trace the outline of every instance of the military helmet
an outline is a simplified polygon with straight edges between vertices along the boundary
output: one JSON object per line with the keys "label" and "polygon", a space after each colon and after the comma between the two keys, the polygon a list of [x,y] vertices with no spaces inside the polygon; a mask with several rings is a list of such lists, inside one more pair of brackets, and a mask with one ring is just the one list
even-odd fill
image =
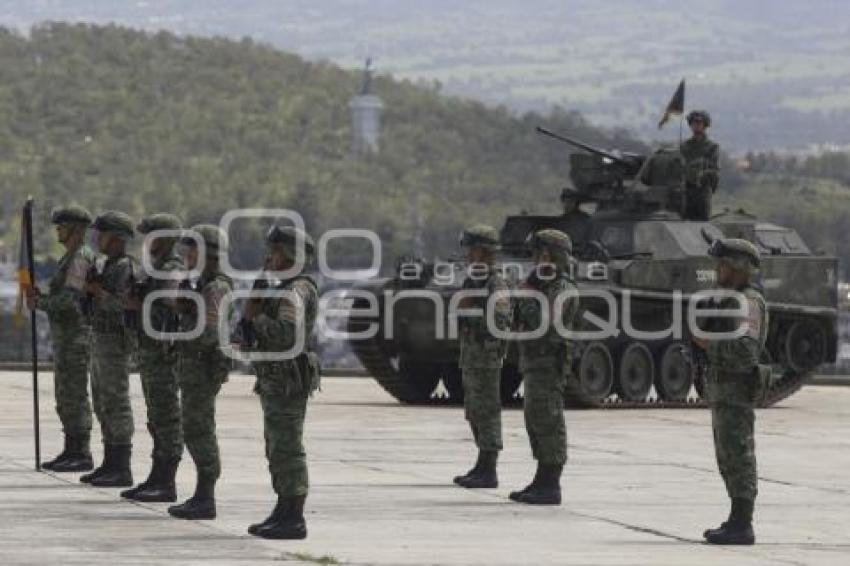
{"label": "military helmet", "polygon": [[760,268],[760,253],[754,244],[744,239],[734,238],[716,239],[711,245],[708,254],[728,263],[735,269],[752,274]]}
{"label": "military helmet", "polygon": [[82,224],[87,226],[92,223],[92,217],[89,211],[80,205],[73,204],[63,207],[58,207],[52,210],[51,215],[51,222],[54,224]]}
{"label": "military helmet", "polygon": [[182,229],[182,221],[176,216],[169,213],[158,213],[145,217],[136,227],[136,231],[141,234],[147,234],[154,231],[161,230],[178,230]]}
{"label": "military helmet", "polygon": [[571,238],[565,233],[559,230],[553,229],[544,229],[531,234],[528,239],[528,243],[531,245],[532,249],[552,251],[570,254],[572,253],[572,245]]}
{"label": "military helmet", "polygon": [[690,124],[697,119],[701,119],[704,123],[706,127],[711,127],[711,116],[707,111],[703,110],[695,110],[690,112],[687,116],[687,123]]}
{"label": "military helmet", "polygon": [[132,238],[134,234],[134,224],[130,216],[122,212],[113,210],[105,212],[97,217],[91,227],[98,231],[113,233]]}
{"label": "military helmet", "polygon": [[[193,233],[200,237],[203,241],[205,245],[207,256],[216,257],[221,253],[226,253],[228,249],[229,241],[227,234],[221,228],[216,225],[208,224],[199,224],[192,227],[188,232]],[[185,245],[193,246],[197,245],[196,239],[188,235],[183,237],[181,241]]]}
{"label": "military helmet", "polygon": [[479,247],[491,253],[500,250],[500,245],[498,232],[491,226],[482,224],[478,224],[462,231],[459,240],[460,247]]}
{"label": "military helmet", "polygon": [[527,241],[533,250],[538,251],[545,251],[549,253],[556,264],[560,269],[567,270],[569,265],[570,258],[572,251],[572,242],[569,236],[565,233],[559,230],[553,229],[544,229],[529,235]]}
{"label": "military helmet", "polygon": [[271,246],[281,246],[286,254],[294,258],[296,255],[296,246],[299,242],[303,242],[303,247],[306,261],[311,260],[315,253],[315,243],[311,236],[302,229],[291,226],[279,226],[275,224],[271,226],[266,235],[266,243]]}

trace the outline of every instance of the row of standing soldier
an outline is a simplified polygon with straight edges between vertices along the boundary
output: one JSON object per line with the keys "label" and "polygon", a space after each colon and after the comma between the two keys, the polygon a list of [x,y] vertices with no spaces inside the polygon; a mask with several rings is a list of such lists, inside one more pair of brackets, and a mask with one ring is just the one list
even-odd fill
{"label": "row of standing soldier", "polygon": [[[142,501],[176,501],[175,474],[184,442],[198,469],[195,494],[182,504],[169,507],[169,513],[178,518],[207,519],[216,517],[214,488],[221,470],[215,429],[215,398],[227,377],[230,362],[220,350],[219,329],[222,302],[233,286],[219,268],[218,255],[227,252],[227,236],[215,225],[198,225],[191,231],[205,242],[205,268],[194,288],[203,298],[207,319],[199,322],[193,302],[180,298],[162,302],[149,314],[155,330],[187,330],[202,322],[201,336],[176,347],[131,329],[128,318],[137,324],[141,299],[151,291],[178,287],[177,279],[156,278],[134,286],[135,260],[125,253],[134,228],[128,216],[107,211],[93,222],[100,259],[83,242],[92,217],[83,208],[71,206],[53,213],[58,239],[68,249],[46,295],[33,288],[28,298],[29,306],[47,311],[56,347],[55,368],[57,410],[65,433],[65,450],[44,467],[58,472],[87,471],[93,467],[90,449],[91,411],[87,395],[87,368],[92,360],[92,395],[104,442],[104,463],[80,480],[101,487],[133,485],[130,462],[133,421],[129,400],[129,360],[138,340],[139,364],[154,449],[150,477],[121,496]],[[537,472],[528,487],[510,494],[512,501],[541,505],[561,504],[560,478],[567,459],[564,395],[575,345],[556,332],[552,319],[559,317],[562,328],[573,328],[579,305],[569,268],[573,242],[559,230],[541,230],[529,238],[537,269],[521,284],[524,290],[542,293],[559,311],[544,313],[538,301],[522,296],[512,303],[502,294],[508,287],[493,266],[499,243],[495,229],[481,225],[465,230],[461,241],[471,265],[484,266],[483,276],[466,278],[464,288],[473,292],[459,306],[479,308],[495,295],[494,321],[500,329],[532,330],[549,318],[546,334],[517,344],[524,381],[524,417]],[[718,258],[718,284],[742,292],[747,299],[747,333],[739,339],[696,343],[706,351],[711,364],[708,385],[717,461],[733,506],[728,520],[719,528],[706,531],[705,538],[712,543],[753,544],[752,515],[756,491],[753,409],[757,392],[753,372],[767,336],[765,300],[751,282],[759,268],[759,251],[747,241],[730,239],[719,242],[710,252]],[[250,526],[249,533],[266,538],[303,538],[307,535],[303,512],[308,486],[303,430],[307,399],[318,387],[319,371],[315,354],[307,350],[293,360],[255,362],[256,385],[263,411],[267,459],[278,501],[267,520]],[[504,342],[493,336],[478,316],[461,318],[461,357],[466,415],[480,453],[473,468],[453,481],[466,488],[497,488],[497,453],[502,449],[499,375],[506,351]],[[266,352],[291,350],[300,332],[309,337],[317,316],[318,296],[315,282],[303,273],[276,286],[299,299],[249,300],[242,314],[255,346]],[[308,264],[315,250],[309,236],[295,229],[274,227],[267,233],[267,268],[284,271],[294,265],[297,245],[302,244]],[[159,238],[149,251],[156,270],[174,272],[197,266],[199,250],[194,238],[185,239],[185,263],[175,252],[176,238]],[[182,229],[178,218],[157,213],[136,226],[138,233]]]}
{"label": "row of standing soldier", "polygon": [[[56,407],[66,439],[61,453],[42,467],[55,472],[88,472],[79,480],[96,487],[128,487],[121,497],[146,502],[176,502],[175,476],[185,446],[195,464],[198,478],[193,496],[167,510],[172,516],[185,519],[215,519],[215,486],[221,471],[215,419],[215,399],[228,375],[231,361],[220,348],[219,319],[230,315],[221,309],[234,284],[219,267],[219,256],[228,252],[227,235],[215,225],[197,225],[190,230],[192,237],[181,238],[182,222],[171,214],[152,214],[136,226],[126,214],[112,210],[94,218],[84,208],[73,205],[52,212],[58,239],[66,250],[45,294],[33,286],[28,290],[27,306],[47,312],[55,347],[54,364]],[[318,386],[318,364],[315,354],[307,350],[293,360],[254,363],[264,418],[266,451],[277,503],[267,519],[248,528],[250,533],[265,538],[299,539],[307,536],[303,512],[308,487],[306,457],[302,439],[307,398]],[[318,301],[315,282],[305,274],[279,283],[277,288],[296,294],[298,299],[249,299],[242,315],[256,338],[256,346],[265,351],[291,351],[296,335],[308,336],[314,326]],[[134,487],[130,464],[134,427],[128,387],[131,358],[136,351],[147,413],[147,427],[153,441],[152,464],[148,478]],[[273,227],[267,236],[267,264],[279,271],[294,265],[296,245],[303,244],[308,264],[313,258],[313,242],[302,230]],[[135,231],[143,235],[160,230],[169,236],[153,238],[147,251],[158,277],[146,275],[126,248]],[[142,301],[153,291],[194,291],[203,303],[205,318],[201,321],[195,301],[175,295],[149,302],[150,333],[140,331]],[[95,469],[91,451],[92,405],[87,394],[90,367],[92,400],[103,440],[103,462]],[[172,343],[164,333],[187,332],[199,326],[202,330],[197,338]],[[194,285],[181,279],[180,275],[202,263],[204,268]],[[85,243],[89,226],[96,231],[97,254]],[[177,254],[177,242],[184,243],[184,255]]]}
{"label": "row of standing soldier", "polygon": [[[579,304],[570,269],[572,242],[568,234],[550,228],[530,235],[529,241],[536,267],[519,288],[544,294],[551,309],[547,323],[539,301],[519,295],[511,306],[505,296],[508,285],[493,266],[500,241],[494,228],[480,224],[464,231],[460,240],[470,267],[463,291],[479,290],[474,296],[464,296],[459,306],[465,309],[476,309],[460,319],[460,362],[464,392],[465,413],[479,456],[470,471],[453,479],[456,484],[466,488],[497,488],[497,457],[502,448],[500,386],[501,369],[506,353],[505,343],[489,329],[480,315],[489,301],[493,301],[493,320],[500,331],[512,326],[516,331],[527,332],[546,326],[546,333],[535,339],[518,341],[519,364],[524,386],[524,420],[533,456],[537,461],[537,472],[528,487],[510,494],[511,500],[532,505],[557,505],[561,503],[560,477],[567,459],[566,426],[564,416],[564,396],[577,344],[556,332],[553,321],[560,319],[562,329],[575,328]],[[711,413],[716,459],[732,505],[729,517],[719,528],[705,530],[704,537],[711,544],[754,544],[752,519],[757,486],[754,433],[754,407],[770,381],[759,361],[766,341],[768,324],[766,303],[755,282],[760,265],[760,253],[752,243],[739,239],[716,240],[708,252],[717,259],[718,287],[739,292],[743,300],[743,319],[722,319],[726,326],[712,331],[734,331],[737,324],[743,324],[746,332],[737,338],[704,340],[694,338],[694,347],[705,352],[709,368],[706,390]],[[720,309],[736,308],[732,297],[715,306]],[[568,298],[557,302],[557,296]]]}

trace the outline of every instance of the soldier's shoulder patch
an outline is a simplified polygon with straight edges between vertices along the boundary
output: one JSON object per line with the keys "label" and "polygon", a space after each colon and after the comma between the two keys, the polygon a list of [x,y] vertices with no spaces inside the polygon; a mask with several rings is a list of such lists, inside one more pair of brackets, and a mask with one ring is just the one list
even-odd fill
{"label": "soldier's shoulder patch", "polygon": [[762,329],[764,321],[764,304],[760,297],[748,295],[746,299],[746,336],[760,341]]}
{"label": "soldier's shoulder patch", "polygon": [[74,290],[81,291],[84,289],[87,275],[91,262],[81,254],[76,254],[70,261],[65,280],[65,286]]}

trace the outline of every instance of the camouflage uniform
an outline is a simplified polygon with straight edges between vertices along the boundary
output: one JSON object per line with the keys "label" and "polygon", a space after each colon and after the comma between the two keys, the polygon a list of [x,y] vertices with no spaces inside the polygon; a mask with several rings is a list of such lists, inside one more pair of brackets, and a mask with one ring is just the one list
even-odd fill
{"label": "camouflage uniform", "polygon": [[[712,415],[712,424],[717,462],[730,499],[738,497],[754,500],[757,494],[756,459],[754,449],[754,400],[759,382],[756,373],[761,351],[766,341],[767,331],[767,312],[765,302],[761,294],[756,288],[749,286],[738,290],[747,298],[748,324],[748,333],[737,339],[710,342],[707,351],[709,363],[707,389]],[[734,308],[737,301],[729,300],[729,304],[721,304],[720,308]]]}
{"label": "camouflage uniform", "polygon": [[[197,483],[194,495],[182,504],[170,507],[168,511],[173,516],[186,519],[210,519],[216,516],[214,489],[221,472],[220,455],[216,434],[215,401],[232,365],[230,358],[223,353],[220,347],[219,322],[222,317],[229,320],[229,312],[221,312],[221,305],[233,287],[232,280],[219,270],[217,259],[219,253],[226,253],[227,239],[217,226],[199,225],[191,229],[204,239],[207,251],[206,268],[193,289],[202,297],[206,312],[206,319],[199,321],[197,309],[193,306],[183,309],[180,319],[180,330],[187,333],[199,324],[203,326],[203,331],[197,339],[179,342],[178,382],[180,387],[181,419],[185,444],[195,464],[197,472]],[[190,239],[184,242],[194,246],[194,241]]]}
{"label": "camouflage uniform", "polygon": [[[474,277],[468,275],[463,284],[463,290],[485,290],[487,295],[464,297],[459,306],[480,309],[481,315],[459,316],[460,367],[462,371],[465,416],[470,426],[479,453],[477,463],[467,474],[455,477],[454,482],[466,488],[497,487],[496,463],[498,452],[503,449],[501,419],[501,371],[506,351],[505,341],[493,336],[488,328],[486,315],[488,299],[501,292],[504,296],[493,299],[494,322],[502,332],[510,328],[511,307],[507,283],[493,267],[491,258],[486,276]],[[488,254],[493,254],[498,248],[499,240],[497,231],[490,226],[478,225],[463,232],[461,240],[461,247],[478,247]]]}
{"label": "camouflage uniform", "polygon": [[54,391],[57,413],[61,421],[65,438],[65,449],[52,461],[44,463],[43,468],[58,471],[85,471],[91,469],[90,436],[92,425],[92,410],[88,393],[88,380],[90,353],[90,322],[83,306],[86,300],[85,289],[86,276],[95,259],[95,253],[83,242],[86,227],[91,223],[91,216],[86,210],[76,205],[53,211],[52,220],[55,224],[76,225],[82,232],[79,243],[68,249],[59,262],[57,271],[49,283],[48,293],[44,295],[38,294],[35,298],[35,307],[48,315],[54,349]]}
{"label": "camouflage uniform", "polygon": [[[183,438],[181,422],[180,399],[176,368],[178,361],[175,348],[171,342],[159,339],[156,335],[147,335],[140,323],[138,361],[141,383],[147,410],[147,427],[153,440],[152,467],[148,478],[136,487],[121,493],[123,497],[144,501],[174,501],[176,497],[174,478],[183,450]],[[150,304],[150,322],[153,331],[176,332],[177,314],[173,307],[173,299],[160,298]],[[168,247],[157,257],[153,258],[153,266],[157,271],[178,274],[184,271],[183,261],[175,251],[176,236],[160,241]],[[179,219],[169,214],[155,214],[143,220],[137,228],[139,234],[147,234],[156,230],[178,230],[182,227]],[[140,301],[147,295],[157,291],[176,290],[179,284],[177,279],[156,278],[150,274],[141,282],[137,294]]]}
{"label": "camouflage uniform", "polygon": [[[718,466],[732,504],[732,513],[722,529],[729,526],[750,530],[744,541],[752,535],[752,507],[757,494],[757,475],[754,438],[755,400],[762,385],[759,360],[766,341],[768,329],[768,315],[765,301],[760,291],[749,284],[737,289],[745,299],[746,315],[743,321],[724,320],[730,323],[724,330],[731,331],[740,323],[746,324],[746,333],[739,338],[709,341],[707,349],[709,371],[706,386],[708,399],[711,410],[713,436]],[[712,254],[735,265],[737,269],[746,270],[750,268],[741,257],[734,257],[742,250],[758,260],[758,252],[752,244],[743,240],[728,239],[722,241],[721,249],[714,248]],[[706,531],[709,542],[722,542],[728,533]],[[721,302],[718,308],[725,309],[737,307],[737,299],[730,298]]]}
{"label": "camouflage uniform", "polygon": [[[512,493],[511,498],[517,501],[534,504],[560,504],[560,476],[567,459],[566,425],[564,415],[564,395],[573,348],[571,342],[559,334],[554,323],[556,317],[560,318],[563,328],[571,330],[578,307],[578,299],[575,295],[556,305],[557,297],[577,291],[568,274],[571,245],[568,235],[556,230],[542,230],[531,237],[534,249],[550,251],[557,268],[553,278],[545,281],[532,273],[522,287],[538,291],[548,299],[550,318],[546,333],[541,338],[518,340],[520,368],[524,382],[524,414],[526,427],[534,458],[538,461],[538,472],[533,482],[524,490]],[[540,302],[532,298],[517,298],[514,316],[515,327],[520,333],[540,328],[543,315]],[[555,306],[561,307],[555,312]]]}
{"label": "camouflage uniform", "polygon": [[[562,222],[559,222],[558,227],[569,236],[572,243],[574,252],[578,255],[588,239],[588,237],[591,227],[591,216],[578,207],[584,202],[581,192],[572,187],[567,187],[562,190],[560,198],[565,207],[562,217]],[[567,201],[572,201],[574,204],[569,207],[566,206]]]}
{"label": "camouflage uniform", "polygon": [[[308,474],[303,435],[308,397],[319,387],[318,357],[308,349],[289,360],[275,361],[260,361],[252,363],[257,376],[255,392],[259,395],[264,417],[265,450],[274,490],[278,497],[278,505],[266,521],[251,526],[248,532],[266,538],[306,538],[306,526],[303,515],[303,507],[308,491]],[[295,301],[287,297],[264,299],[261,313],[253,319],[252,325],[256,338],[256,346],[259,352],[286,352],[296,346],[296,336],[300,333],[303,337],[304,348],[308,348],[317,316],[318,294],[316,285],[312,278],[303,274],[281,282],[276,288],[293,294],[299,299]],[[295,229],[273,226],[266,238],[270,246],[282,246],[289,256],[294,256]],[[313,242],[306,233],[301,232],[308,259],[312,256]]]}
{"label": "camouflage uniform", "polygon": [[[129,394],[129,369],[131,357],[135,351],[137,343],[137,331],[134,321],[130,321],[125,310],[126,301],[132,290],[134,278],[140,269],[134,258],[123,252],[114,256],[102,258],[103,262],[99,274],[103,294],[93,298],[92,325],[92,370],[91,381],[94,410],[100,424],[104,447],[104,464],[91,474],[81,477],[81,481],[100,487],[132,486],[132,477],[129,464],[134,430],[133,417]],[[120,234],[129,238],[133,233],[133,224],[127,215],[119,212],[107,212],[96,219],[93,228],[99,231]]]}
{"label": "camouflage uniform", "polygon": [[[718,144],[711,140],[705,135],[692,137],[681,144],[680,151],[685,162],[686,198],[685,218],[696,220],[709,220],[711,213],[711,200],[718,183],[719,161],[720,150]],[[694,118],[699,118],[705,121],[706,127],[709,127],[711,122],[708,113],[701,111],[694,111],[688,117],[689,124]]]}

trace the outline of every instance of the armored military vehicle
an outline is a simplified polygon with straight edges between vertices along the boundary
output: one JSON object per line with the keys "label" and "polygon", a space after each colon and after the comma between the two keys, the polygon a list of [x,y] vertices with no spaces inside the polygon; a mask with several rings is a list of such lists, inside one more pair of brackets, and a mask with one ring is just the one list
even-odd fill
{"label": "armored military vehicle", "polygon": [[[797,391],[820,364],[835,361],[837,345],[837,260],[813,253],[793,229],[763,222],[742,210],[721,212],[708,221],[684,220],[680,211],[685,210],[684,166],[677,148],[661,147],[648,156],[609,152],[539,129],[582,150],[571,153],[571,179],[583,208],[596,207],[592,214],[577,211],[551,216],[522,215],[508,217],[502,228],[499,267],[507,278],[516,282],[526,277],[532,264],[526,237],[542,228],[557,228],[570,234],[574,241],[574,275],[581,294],[582,330],[594,331],[606,324],[613,332],[579,341],[566,394],[569,405],[582,407],[701,406],[705,368],[698,351],[691,348],[687,313],[696,305],[694,293],[714,287],[716,275],[708,246],[719,237],[740,237],[756,243],[763,256],[760,279],[769,307],[770,321],[765,360],[774,369],[770,390],[762,405],[772,405]],[[467,267],[460,261],[429,264],[410,257],[399,262],[396,276],[364,282],[356,288],[377,298],[377,318],[350,317],[349,332],[360,332],[377,322],[377,332],[369,339],[351,339],[351,345],[363,364],[385,390],[404,403],[460,402],[463,396],[457,343],[446,330],[452,324],[447,312],[454,292],[461,288]],[[516,368],[516,351],[511,346],[501,380],[504,401],[516,399],[522,378]],[[368,305],[364,294],[352,302],[356,309]]]}

